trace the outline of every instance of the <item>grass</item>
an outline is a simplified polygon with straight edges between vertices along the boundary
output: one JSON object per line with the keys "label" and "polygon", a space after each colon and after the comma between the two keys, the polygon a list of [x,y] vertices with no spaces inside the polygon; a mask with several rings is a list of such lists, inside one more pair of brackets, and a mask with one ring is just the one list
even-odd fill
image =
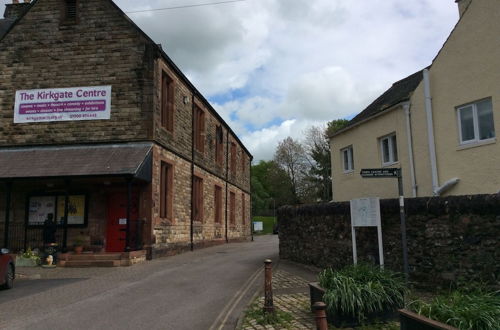
{"label": "grass", "polygon": [[349,266],[339,271],[334,271],[331,269],[327,269],[320,273],[320,285],[326,289],[324,299],[329,312],[335,315],[340,315],[354,319],[360,323],[366,322],[370,315],[394,310],[403,306],[405,296],[408,292],[403,278],[400,274],[381,269],[377,266],[366,264],[357,264],[359,265]]}
{"label": "grass", "polygon": [[276,220],[275,219],[277,218],[273,217],[269,217],[257,216],[253,218],[254,223],[255,222],[263,222],[263,231],[257,232],[254,233],[257,235],[261,235],[272,234],[273,232],[273,227]]}
{"label": "grass", "polygon": [[463,288],[456,290],[437,296],[429,302],[418,300],[411,302],[408,306],[409,309],[428,318],[453,326],[460,329],[482,330],[491,329],[500,329],[500,292],[487,291],[486,289],[476,287],[472,289]]}
{"label": "grass", "polygon": [[256,300],[245,312],[245,319],[243,323],[243,327],[250,325],[251,320],[255,321],[259,325],[264,326],[270,325],[275,328],[284,329],[294,329],[292,325],[293,318],[291,314],[283,311],[275,307],[275,314],[264,313],[262,303],[260,303]]}

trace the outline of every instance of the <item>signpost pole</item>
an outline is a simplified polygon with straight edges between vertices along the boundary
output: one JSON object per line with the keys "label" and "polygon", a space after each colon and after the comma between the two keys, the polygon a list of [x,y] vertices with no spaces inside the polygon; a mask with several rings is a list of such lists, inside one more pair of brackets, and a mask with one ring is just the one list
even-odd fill
{"label": "signpost pole", "polygon": [[355,232],[355,228],[352,224],[351,229],[352,227],[352,234],[353,252],[353,257],[354,265],[358,264],[357,263],[357,254],[356,239]]}
{"label": "signpost pole", "polygon": [[404,197],[401,168],[398,172],[398,180],[399,200],[401,227],[402,242],[403,258],[404,271],[406,280],[408,281],[409,276],[408,253],[407,248],[406,225],[405,213],[404,204]]}

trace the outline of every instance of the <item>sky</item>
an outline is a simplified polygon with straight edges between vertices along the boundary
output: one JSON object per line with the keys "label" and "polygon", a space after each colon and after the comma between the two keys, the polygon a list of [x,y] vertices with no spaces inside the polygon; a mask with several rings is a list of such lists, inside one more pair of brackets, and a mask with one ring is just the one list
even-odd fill
{"label": "sky", "polygon": [[[249,0],[180,9],[160,10],[132,13],[133,11],[222,2],[226,0],[114,0],[134,22],[158,43],[225,120],[254,156],[254,162],[272,159],[277,143],[289,136],[300,141],[306,129],[313,125],[322,125],[334,119],[351,118],[397,81],[429,65],[445,41],[458,19],[458,9],[454,0]],[[11,0],[0,0],[1,4]]]}

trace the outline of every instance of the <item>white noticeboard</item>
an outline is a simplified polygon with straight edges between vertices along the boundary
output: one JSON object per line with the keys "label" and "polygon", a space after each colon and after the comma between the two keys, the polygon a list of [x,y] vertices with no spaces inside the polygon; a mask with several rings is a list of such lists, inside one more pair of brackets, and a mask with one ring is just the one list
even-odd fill
{"label": "white noticeboard", "polygon": [[352,240],[353,244],[353,254],[354,264],[357,264],[357,257],[356,240],[355,227],[377,227],[378,235],[379,253],[380,267],[384,268],[383,247],[380,210],[380,201],[378,197],[373,197],[369,198],[364,198],[354,199],[350,201],[351,217]]}
{"label": "white noticeboard", "polygon": [[254,226],[254,231],[263,231],[263,222],[253,222]]}

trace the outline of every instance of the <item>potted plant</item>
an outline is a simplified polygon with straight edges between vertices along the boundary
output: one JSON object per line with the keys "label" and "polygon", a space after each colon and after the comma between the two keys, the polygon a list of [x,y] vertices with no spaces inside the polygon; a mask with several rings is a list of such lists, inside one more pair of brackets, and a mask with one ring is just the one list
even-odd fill
{"label": "potted plant", "polygon": [[75,254],[80,254],[83,252],[84,246],[86,242],[87,241],[85,236],[81,235],[77,235],[73,241],[74,249]]}
{"label": "potted plant", "polygon": [[40,263],[40,258],[37,252],[32,250],[29,247],[26,251],[17,256],[15,263],[16,263],[16,267],[35,267],[39,265]]}
{"label": "potted plant", "polygon": [[477,330],[498,329],[500,317],[500,291],[495,292],[480,285],[473,284],[469,284],[458,289],[439,295],[427,302],[421,299],[416,300],[408,304],[407,309],[400,311],[401,317],[401,325],[405,324],[407,329],[424,329],[426,324],[430,323],[439,325],[441,327],[435,329],[472,329]]}
{"label": "potted plant", "polygon": [[[314,293],[314,299],[321,297],[327,306],[327,320],[337,327],[344,326],[355,326],[376,321],[386,321],[395,316],[398,309],[404,307],[404,298],[408,291],[405,284],[404,278],[401,274],[381,269],[377,266],[365,264],[349,266],[339,271],[328,269],[321,272],[319,276],[319,284],[310,288]],[[320,295],[323,288],[324,293]]]}

